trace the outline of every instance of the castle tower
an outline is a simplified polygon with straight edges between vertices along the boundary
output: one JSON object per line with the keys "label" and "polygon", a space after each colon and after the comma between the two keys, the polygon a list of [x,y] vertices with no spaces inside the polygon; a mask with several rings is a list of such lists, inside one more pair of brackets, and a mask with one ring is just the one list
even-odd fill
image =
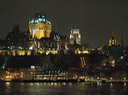
{"label": "castle tower", "polygon": [[34,18],[30,20],[29,21],[29,28],[30,34],[32,37],[33,38],[39,39],[44,38],[49,38],[50,37],[51,29],[52,31],[52,26],[51,22],[47,19],[45,15],[43,15],[40,13],[36,13]]}
{"label": "castle tower", "polygon": [[117,42],[114,36],[114,32],[112,32],[112,37],[109,39],[108,44],[109,46],[113,46],[117,45]]}
{"label": "castle tower", "polygon": [[70,44],[72,45],[77,44],[81,45],[81,36],[80,32],[78,28],[73,28],[71,29],[70,38]]}

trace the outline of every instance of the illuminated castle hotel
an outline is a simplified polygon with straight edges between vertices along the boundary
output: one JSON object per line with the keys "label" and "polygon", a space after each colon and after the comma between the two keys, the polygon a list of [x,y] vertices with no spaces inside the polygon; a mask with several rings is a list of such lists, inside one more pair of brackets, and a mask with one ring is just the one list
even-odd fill
{"label": "illuminated castle hotel", "polygon": [[46,16],[39,13],[37,13],[36,15],[35,13],[35,18],[31,19],[29,22],[29,28],[30,34],[32,37],[33,38],[39,39],[44,38],[50,38],[50,34],[52,30],[52,25],[50,21],[46,18]]}
{"label": "illuminated castle hotel", "polygon": [[6,37],[5,42],[1,48],[0,54],[2,55],[6,54],[13,55],[25,55],[25,54],[29,55],[38,53],[41,54],[47,54],[51,53],[52,54],[56,54],[60,51],[64,51],[62,52],[66,53],[70,50],[74,51],[75,54],[88,53],[87,51],[83,51],[83,49],[81,49],[81,37],[80,30],[77,28],[72,28],[70,33],[70,37],[69,42],[67,36],[63,36],[56,32],[57,31],[52,31],[52,22],[47,19],[46,15],[40,13],[36,13],[34,17],[35,18],[30,19],[28,25],[28,31],[23,32],[19,32],[19,27],[15,25],[11,33],[10,31]]}

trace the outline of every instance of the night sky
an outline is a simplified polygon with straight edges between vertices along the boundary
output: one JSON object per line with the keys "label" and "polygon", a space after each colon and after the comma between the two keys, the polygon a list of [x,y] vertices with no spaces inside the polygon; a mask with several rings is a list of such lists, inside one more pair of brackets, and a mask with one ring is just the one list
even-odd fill
{"label": "night sky", "polygon": [[13,27],[18,24],[20,26],[20,30],[21,32],[28,29],[28,20],[32,18],[36,12],[45,13],[48,19],[51,20],[53,26],[53,30],[55,30],[61,34],[63,35],[67,35],[69,37],[71,27],[77,27],[79,28],[82,35],[82,43],[88,43],[93,47],[97,47],[100,45],[107,44],[107,40],[111,37],[113,31],[116,38],[118,42],[119,40],[120,42],[121,36],[124,40],[126,46],[128,43],[128,0],[1,0],[0,3],[0,38],[3,39],[6,37],[7,33],[12,31]]}

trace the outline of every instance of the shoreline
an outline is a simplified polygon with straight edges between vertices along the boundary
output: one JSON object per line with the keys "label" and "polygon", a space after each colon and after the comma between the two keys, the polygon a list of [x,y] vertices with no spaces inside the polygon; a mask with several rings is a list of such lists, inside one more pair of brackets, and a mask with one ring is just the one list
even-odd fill
{"label": "shoreline", "polygon": [[82,83],[86,82],[95,83],[128,83],[128,80],[118,80],[110,81],[112,80],[107,81],[101,80],[87,80],[89,81],[81,80],[72,79],[68,80],[0,80],[0,84],[2,82],[15,82],[19,83],[17,82],[21,83],[19,82],[28,83],[64,83],[62,82],[69,83],[69,82],[76,83],[81,83],[82,81]]}

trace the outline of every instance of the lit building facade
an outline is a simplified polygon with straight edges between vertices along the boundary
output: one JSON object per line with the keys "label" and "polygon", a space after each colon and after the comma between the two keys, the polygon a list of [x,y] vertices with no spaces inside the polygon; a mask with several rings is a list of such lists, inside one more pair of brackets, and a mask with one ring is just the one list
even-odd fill
{"label": "lit building facade", "polygon": [[78,28],[73,28],[71,29],[70,38],[70,44],[72,45],[77,44],[81,45],[81,36],[80,32]]}
{"label": "lit building facade", "polygon": [[50,21],[46,18],[46,16],[39,13],[37,14],[35,14],[35,18],[34,18],[30,20],[29,21],[29,28],[30,34],[32,37],[33,38],[39,39],[44,38],[50,38],[50,34],[52,29],[52,25]]}
{"label": "lit building facade", "polygon": [[117,45],[117,41],[114,36],[114,32],[112,32],[112,36],[108,41],[108,46],[113,46]]}
{"label": "lit building facade", "polygon": [[111,46],[115,46],[117,43],[116,39],[113,37],[112,36],[109,40],[108,45]]}
{"label": "lit building facade", "polygon": [[[89,52],[81,49],[81,36],[80,32],[78,28],[73,28],[71,29],[70,38],[70,45],[69,42],[68,37],[66,36],[61,35],[55,31],[52,31],[52,24],[46,17],[46,16],[39,13],[37,14],[35,14],[35,16],[33,19],[29,20],[29,30],[22,32],[19,31],[19,26],[15,25],[12,31],[13,32],[8,33],[8,34],[5,40],[1,40],[1,44],[2,44],[0,47],[0,55],[5,55],[20,56],[42,54],[47,54],[45,55],[52,54],[56,54],[61,53],[58,51],[64,52],[64,54],[70,53],[79,54],[88,54]],[[71,53],[70,51],[71,49]]]}

